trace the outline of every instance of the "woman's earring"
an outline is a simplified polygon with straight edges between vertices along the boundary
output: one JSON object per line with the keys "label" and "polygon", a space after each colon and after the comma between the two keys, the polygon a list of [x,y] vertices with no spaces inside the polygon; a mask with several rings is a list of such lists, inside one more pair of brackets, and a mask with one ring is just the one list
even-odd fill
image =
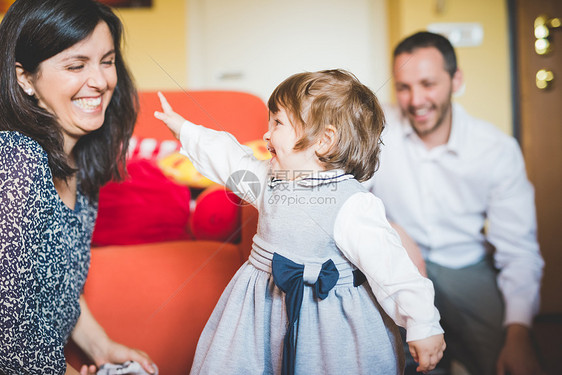
{"label": "woman's earring", "polygon": [[32,96],[33,94],[33,89],[31,88],[26,88],[25,91],[27,95]]}

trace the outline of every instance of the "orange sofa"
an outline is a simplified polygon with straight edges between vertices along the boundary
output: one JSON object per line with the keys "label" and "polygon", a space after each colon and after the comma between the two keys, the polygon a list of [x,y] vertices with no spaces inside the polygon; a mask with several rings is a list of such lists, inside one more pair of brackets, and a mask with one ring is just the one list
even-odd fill
{"label": "orange sofa", "polygon": [[[84,294],[92,313],[113,339],[129,346],[141,349],[148,353],[158,366],[162,375],[188,374],[198,338],[222,291],[241,264],[247,259],[257,223],[257,212],[248,205],[240,207],[240,243],[226,243],[214,241],[176,241],[124,246],[108,246],[92,248],[91,266]],[[219,130],[225,130],[232,133],[243,143],[261,138],[267,129],[267,108],[261,99],[248,93],[217,91],[163,92],[175,111],[194,122]],[[136,138],[151,137],[159,140],[172,139],[169,130],[152,115],[160,107],[156,92],[142,92],[140,96],[140,112],[135,131]],[[69,343],[66,349],[67,361],[74,366],[90,362],[74,344]]]}

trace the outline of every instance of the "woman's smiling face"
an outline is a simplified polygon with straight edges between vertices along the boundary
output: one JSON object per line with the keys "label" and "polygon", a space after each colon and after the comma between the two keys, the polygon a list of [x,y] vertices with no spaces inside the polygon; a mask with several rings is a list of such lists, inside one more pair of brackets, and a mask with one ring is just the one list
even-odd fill
{"label": "woman's smiling face", "polygon": [[40,106],[55,115],[62,130],[65,140],[65,148],[72,147],[80,137],[100,128],[104,122],[106,109],[110,101],[117,83],[117,74],[115,66],[115,50],[113,38],[108,26],[105,22],[100,22],[88,37],[54,56],[40,63],[38,73],[28,76],[28,81]]}

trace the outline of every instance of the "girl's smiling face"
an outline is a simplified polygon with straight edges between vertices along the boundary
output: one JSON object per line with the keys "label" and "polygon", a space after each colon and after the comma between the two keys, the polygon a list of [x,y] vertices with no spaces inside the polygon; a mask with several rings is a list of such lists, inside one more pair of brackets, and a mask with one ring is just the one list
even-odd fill
{"label": "girl's smiling face", "polygon": [[25,90],[31,88],[33,94],[38,101],[39,106],[45,109],[56,117],[64,135],[66,151],[70,151],[80,137],[100,128],[104,122],[106,109],[110,101],[117,83],[117,74],[115,66],[115,50],[113,38],[108,26],[105,22],[100,22],[88,37],[54,56],[40,63],[37,73],[31,74],[24,72],[20,66],[18,76],[20,83]]}
{"label": "girl's smiling face", "polygon": [[303,150],[295,150],[294,147],[296,143],[300,138],[295,127],[290,120],[285,108],[279,106],[279,111],[275,113],[270,112],[269,125],[269,130],[265,133],[263,137],[272,156],[270,163],[271,169],[275,177],[285,179],[293,179],[299,176],[310,174],[324,169],[321,165],[316,154],[316,143]]}

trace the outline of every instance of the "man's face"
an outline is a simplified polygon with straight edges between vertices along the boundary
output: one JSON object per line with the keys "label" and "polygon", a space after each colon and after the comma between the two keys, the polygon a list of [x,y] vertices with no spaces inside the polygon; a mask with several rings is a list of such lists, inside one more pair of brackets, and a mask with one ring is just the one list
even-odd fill
{"label": "man's face", "polygon": [[440,133],[446,141],[450,130],[451,120],[451,97],[453,92],[459,88],[462,80],[459,70],[453,78],[445,69],[444,59],[440,52],[434,47],[418,48],[411,53],[403,53],[395,57],[393,69],[395,85],[398,104],[402,112],[408,119],[411,125],[421,139]]}

